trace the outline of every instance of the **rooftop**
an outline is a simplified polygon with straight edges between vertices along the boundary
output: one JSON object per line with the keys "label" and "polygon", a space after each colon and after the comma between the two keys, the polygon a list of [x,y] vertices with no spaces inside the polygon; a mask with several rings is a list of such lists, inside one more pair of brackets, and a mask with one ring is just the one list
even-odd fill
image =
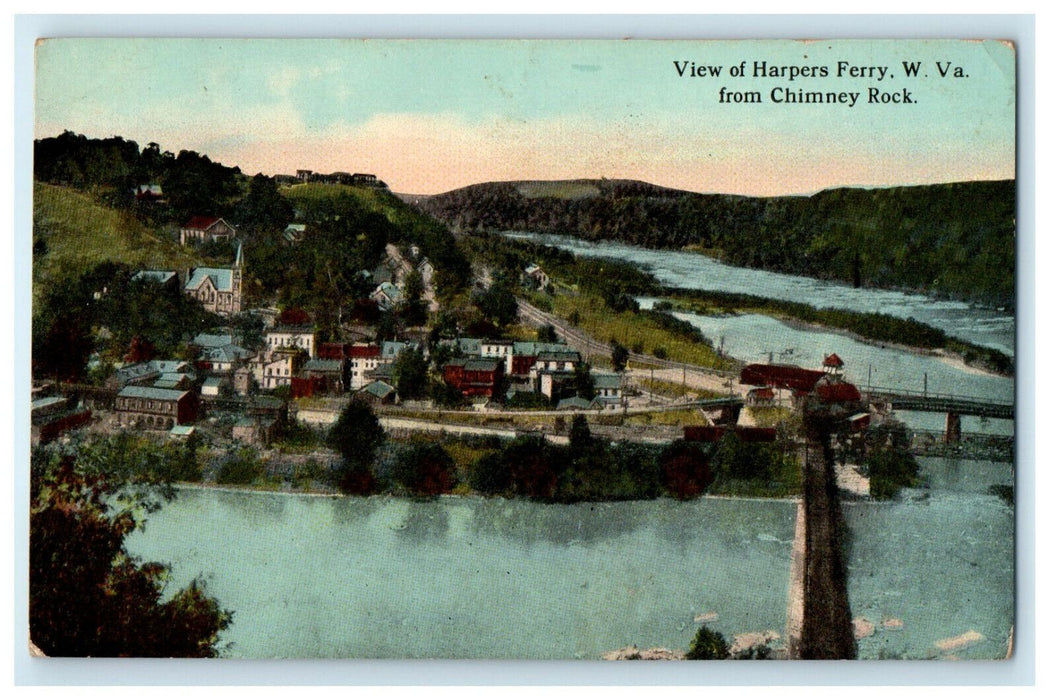
{"label": "rooftop", "polygon": [[225,292],[229,292],[233,290],[233,277],[231,268],[218,268],[200,267],[193,270],[191,277],[185,285],[185,290],[193,290],[197,289],[204,283],[207,278],[210,279],[213,285],[218,291]]}
{"label": "rooftop", "polygon": [[119,392],[118,397],[155,399],[169,401],[179,400],[188,395],[190,391],[132,385],[134,386],[127,386]]}

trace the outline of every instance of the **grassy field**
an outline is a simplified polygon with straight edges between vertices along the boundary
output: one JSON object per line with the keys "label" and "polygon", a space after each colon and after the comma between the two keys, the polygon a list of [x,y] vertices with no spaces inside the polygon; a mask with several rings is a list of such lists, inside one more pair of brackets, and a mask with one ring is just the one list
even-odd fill
{"label": "grassy field", "polygon": [[38,252],[33,261],[34,298],[42,287],[74,278],[103,262],[110,261],[136,267],[162,269],[180,269],[196,265],[195,258],[188,250],[182,248],[164,232],[149,230],[131,215],[98,204],[88,195],[58,186],[35,183],[33,207],[34,225],[34,244]]}
{"label": "grassy field", "polygon": [[643,314],[630,311],[617,313],[607,308],[601,299],[590,295],[571,296],[559,294],[554,297],[552,303],[553,313],[567,320],[575,314],[578,318],[577,327],[602,342],[615,339],[624,346],[632,349],[640,347],[645,354],[664,354],[667,359],[722,369],[735,369],[735,364],[729,360],[721,357],[707,344],[684,337],[663,327],[653,319]]}
{"label": "grassy field", "polygon": [[419,233],[444,227],[407,205],[385,189],[370,187],[314,183],[304,183],[281,188],[280,192],[296,208],[301,208],[306,204],[332,199],[344,195],[353,196],[368,211],[382,214],[393,224],[402,229]]}
{"label": "grassy field", "polygon": [[600,192],[599,188],[590,182],[570,181],[540,181],[542,182],[520,183],[517,188],[522,196],[530,199],[544,197],[575,200],[598,196]]}

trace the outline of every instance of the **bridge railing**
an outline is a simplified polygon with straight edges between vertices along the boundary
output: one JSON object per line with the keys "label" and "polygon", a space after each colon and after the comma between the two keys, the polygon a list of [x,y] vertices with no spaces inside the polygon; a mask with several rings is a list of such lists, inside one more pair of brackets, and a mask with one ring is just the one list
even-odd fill
{"label": "bridge railing", "polygon": [[986,397],[939,392],[911,390],[899,388],[872,386],[859,387],[863,395],[873,398],[910,398],[958,401],[970,403],[1007,406],[1014,406],[1013,402],[996,400],[991,397]]}

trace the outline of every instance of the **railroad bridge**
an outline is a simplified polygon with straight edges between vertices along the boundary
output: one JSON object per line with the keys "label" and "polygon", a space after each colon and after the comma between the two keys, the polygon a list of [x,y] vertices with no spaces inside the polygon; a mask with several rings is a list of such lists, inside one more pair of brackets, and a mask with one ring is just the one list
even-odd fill
{"label": "railroad bridge", "polygon": [[944,441],[948,443],[958,443],[962,436],[960,416],[967,415],[986,418],[1014,420],[1015,416],[1014,403],[963,395],[921,392],[879,387],[868,387],[862,392],[865,399],[873,406],[884,412],[896,410],[942,413],[946,414]]}

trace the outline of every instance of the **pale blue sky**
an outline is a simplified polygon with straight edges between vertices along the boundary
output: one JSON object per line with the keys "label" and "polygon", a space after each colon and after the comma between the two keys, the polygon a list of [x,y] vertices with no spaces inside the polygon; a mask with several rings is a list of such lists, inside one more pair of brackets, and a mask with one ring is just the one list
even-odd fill
{"label": "pale blue sky", "polygon": [[[42,42],[37,49],[36,137],[50,136],[67,128],[91,136],[121,135],[141,143],[156,141],[168,150],[193,149],[250,173],[292,172],[298,168],[377,172],[395,191],[433,193],[485,180],[629,177],[692,190],[752,194],[802,193],[839,185],[886,185],[1014,177],[1014,52],[1004,44],[954,41],[720,42],[650,41],[464,41],[60,39]],[[736,78],[729,69],[745,60],[750,74],[754,60],[776,65],[827,66],[830,75],[824,79]],[[769,93],[773,87],[860,93],[856,106],[774,104]],[[840,60],[863,66],[883,66],[896,76],[882,80],[836,75]],[[867,105],[869,87],[895,92],[910,89],[916,105]],[[722,66],[721,78],[678,77],[674,60]],[[763,104],[719,104],[719,88],[761,91]],[[969,78],[939,78],[936,61],[963,67]],[[906,79],[902,61],[920,61],[928,78]]]}

